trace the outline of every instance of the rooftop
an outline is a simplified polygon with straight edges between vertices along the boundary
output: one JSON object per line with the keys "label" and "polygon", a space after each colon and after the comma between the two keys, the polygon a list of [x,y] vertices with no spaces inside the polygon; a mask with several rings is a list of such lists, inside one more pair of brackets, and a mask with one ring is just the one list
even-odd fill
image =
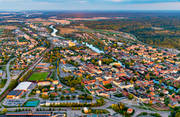
{"label": "rooftop", "polygon": [[13,90],[28,90],[28,89],[32,84],[32,82],[22,82]]}

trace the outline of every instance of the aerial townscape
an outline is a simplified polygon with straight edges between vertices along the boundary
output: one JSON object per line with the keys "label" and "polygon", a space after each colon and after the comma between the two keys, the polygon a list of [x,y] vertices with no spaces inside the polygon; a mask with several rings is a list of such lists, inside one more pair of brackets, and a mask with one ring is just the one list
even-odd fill
{"label": "aerial townscape", "polygon": [[0,14],[0,117],[63,117],[180,117],[180,17],[179,12],[146,12],[118,11],[114,12],[102,11],[97,12],[93,11],[82,12],[58,11],[2,11]]}

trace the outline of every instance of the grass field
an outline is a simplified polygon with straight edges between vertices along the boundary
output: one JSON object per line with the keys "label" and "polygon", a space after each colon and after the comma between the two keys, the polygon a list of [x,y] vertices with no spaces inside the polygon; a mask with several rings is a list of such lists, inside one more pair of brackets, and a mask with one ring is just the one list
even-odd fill
{"label": "grass field", "polygon": [[2,79],[0,83],[0,88],[3,88],[5,85],[7,81],[7,79]]}
{"label": "grass field", "polygon": [[41,81],[46,80],[47,77],[49,73],[47,72],[36,72],[32,74],[28,80],[33,81]]}
{"label": "grass field", "polygon": [[57,28],[61,31],[58,33],[63,34],[68,34],[78,31],[76,29],[68,28]]}
{"label": "grass field", "polygon": [[0,29],[0,35],[3,34],[3,29]]}

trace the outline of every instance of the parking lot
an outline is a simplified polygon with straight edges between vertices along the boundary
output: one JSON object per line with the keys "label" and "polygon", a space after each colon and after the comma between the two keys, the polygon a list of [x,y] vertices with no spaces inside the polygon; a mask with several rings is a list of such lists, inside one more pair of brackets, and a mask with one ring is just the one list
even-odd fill
{"label": "parking lot", "polygon": [[23,99],[5,99],[3,103],[3,105],[8,106],[14,107],[15,106],[22,106],[25,102],[27,100]]}

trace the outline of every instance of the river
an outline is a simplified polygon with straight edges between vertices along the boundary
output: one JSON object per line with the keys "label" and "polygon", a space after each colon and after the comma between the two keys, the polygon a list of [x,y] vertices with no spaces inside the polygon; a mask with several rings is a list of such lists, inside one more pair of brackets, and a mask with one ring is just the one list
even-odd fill
{"label": "river", "polygon": [[[177,89],[172,86],[167,86],[166,84],[162,83],[161,84],[161,85],[162,85],[166,88],[170,90],[172,90],[176,92],[177,94],[180,90],[180,89]],[[154,80],[152,81],[156,84],[160,84],[159,82],[160,81]]]}
{"label": "river", "polygon": [[[95,52],[101,54],[99,53],[103,53],[104,55],[105,52],[96,47],[91,44],[89,44],[85,42],[81,43],[85,45]],[[54,37],[57,37],[62,39],[66,39],[64,37],[58,36],[55,34],[59,31],[55,28],[54,27],[53,25],[50,25],[50,28],[54,31],[50,34]],[[122,67],[125,68],[125,64],[124,66],[122,62],[117,60],[116,58],[112,57],[112,59],[121,64]],[[77,43],[77,40],[73,41],[76,43]]]}
{"label": "river", "polygon": [[120,63],[120,64],[124,69],[125,67],[125,66],[122,62],[117,60],[116,58],[112,57],[112,59],[119,63]]}
{"label": "river", "polygon": [[95,51],[95,52],[101,54],[99,53],[104,53],[104,51],[102,51],[99,49],[95,47],[91,44],[89,44],[85,42],[81,43],[85,45],[88,47],[92,50]]}
{"label": "river", "polygon": [[65,38],[61,36],[57,36],[57,34],[55,34],[59,31],[55,28],[53,27],[55,26],[51,25],[48,27],[51,28],[53,30],[51,34],[51,36],[56,37],[61,39],[65,39]]}
{"label": "river", "polygon": [[54,37],[58,36],[55,34],[59,31],[56,29],[55,29],[53,25],[50,25],[50,28],[54,31],[50,34]]}
{"label": "river", "polygon": [[[86,43],[82,43],[84,44],[91,49],[97,53],[100,53],[98,54],[103,53],[105,52],[101,50],[100,50],[96,47],[95,47],[91,44]],[[112,57],[112,59],[119,63],[120,63],[120,64],[124,69],[125,67],[125,66],[122,62],[117,60],[116,58]]]}

